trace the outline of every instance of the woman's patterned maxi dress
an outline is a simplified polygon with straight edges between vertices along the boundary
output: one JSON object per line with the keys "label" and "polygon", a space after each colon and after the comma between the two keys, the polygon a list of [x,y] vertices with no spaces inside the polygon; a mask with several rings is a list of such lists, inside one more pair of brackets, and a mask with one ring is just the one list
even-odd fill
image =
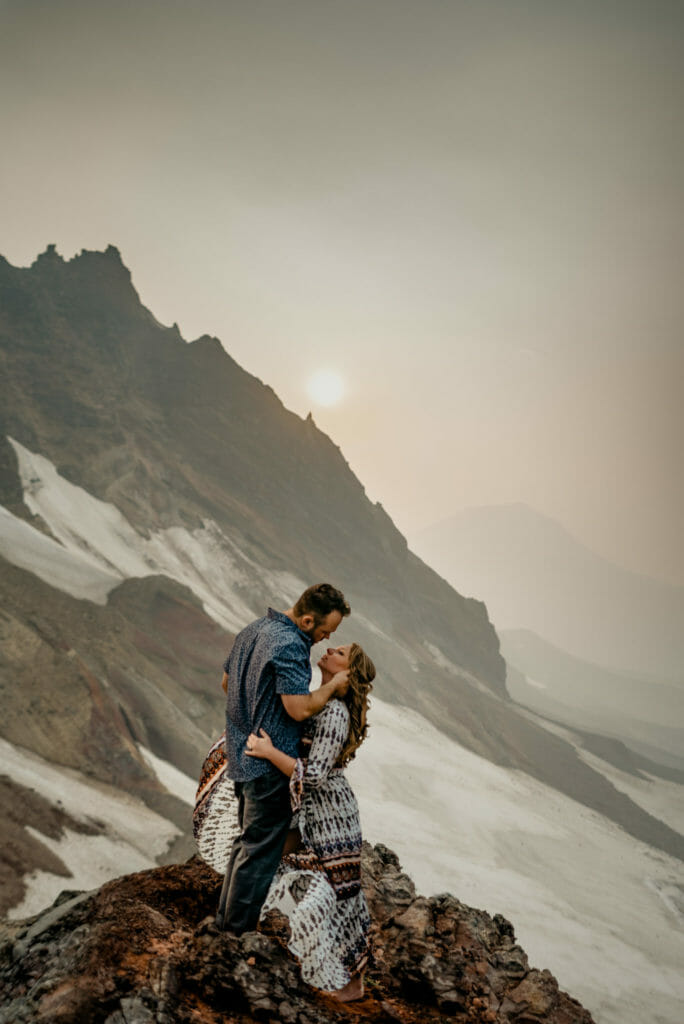
{"label": "woman's patterned maxi dress", "polygon": [[304,849],[283,859],[266,898],[262,915],[275,908],[288,916],[290,927],[289,949],[300,961],[303,980],[314,987],[327,990],[341,990],[368,961],[370,916],[361,887],[360,861],[362,841],[358,805],[343,770],[335,765],[347,740],[349,729],[349,711],[342,701],[333,698],[311,721],[313,736],[308,756],[297,760],[290,785],[293,810],[298,811],[298,824]]}

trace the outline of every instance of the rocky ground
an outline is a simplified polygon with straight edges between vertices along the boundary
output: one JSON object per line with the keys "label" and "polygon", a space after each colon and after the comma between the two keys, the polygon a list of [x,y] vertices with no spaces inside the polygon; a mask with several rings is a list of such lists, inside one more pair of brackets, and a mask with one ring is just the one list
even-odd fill
{"label": "rocky ground", "polygon": [[342,1005],[302,984],[297,965],[285,949],[286,921],[271,921],[267,930],[236,937],[218,933],[212,921],[221,879],[198,859],[120,878],[91,893],[63,893],[52,907],[28,921],[6,924],[0,935],[0,1024],[226,1024],[255,1021],[306,1024],[349,1021],[493,1024],[592,1024],[591,1015],[563,991],[549,972],[531,968],[508,920],[467,907],[450,895],[420,897],[393,853],[381,845],[364,847],[364,886],[373,918],[374,952],[363,1001]]}

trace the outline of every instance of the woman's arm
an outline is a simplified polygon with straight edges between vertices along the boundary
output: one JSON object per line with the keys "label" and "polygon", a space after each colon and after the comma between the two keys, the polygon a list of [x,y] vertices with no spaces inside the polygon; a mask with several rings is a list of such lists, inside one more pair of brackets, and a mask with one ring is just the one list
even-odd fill
{"label": "woman's arm", "polygon": [[274,746],[269,736],[264,729],[259,729],[259,736],[253,733],[248,737],[245,754],[249,756],[268,760],[279,770],[288,777],[292,776],[296,763],[296,759],[288,755]]}
{"label": "woman's arm", "polygon": [[329,774],[337,765],[337,761],[347,739],[349,724],[348,710],[340,701],[334,701],[326,706],[317,719],[311,746],[306,759],[295,759],[274,747],[269,736],[261,728],[259,736],[253,733],[248,737],[245,753],[250,756],[268,760],[284,774],[291,778],[299,791],[318,788],[323,785]]}

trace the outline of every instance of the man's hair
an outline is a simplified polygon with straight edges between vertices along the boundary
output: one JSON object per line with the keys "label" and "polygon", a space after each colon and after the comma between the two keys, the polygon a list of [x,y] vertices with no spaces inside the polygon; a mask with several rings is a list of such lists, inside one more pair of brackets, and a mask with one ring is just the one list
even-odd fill
{"label": "man's hair", "polygon": [[308,587],[298,599],[294,606],[293,612],[297,618],[309,614],[314,616],[315,625],[319,624],[332,612],[337,611],[344,617],[349,615],[351,611],[350,605],[345,599],[343,593],[328,583],[321,583]]}

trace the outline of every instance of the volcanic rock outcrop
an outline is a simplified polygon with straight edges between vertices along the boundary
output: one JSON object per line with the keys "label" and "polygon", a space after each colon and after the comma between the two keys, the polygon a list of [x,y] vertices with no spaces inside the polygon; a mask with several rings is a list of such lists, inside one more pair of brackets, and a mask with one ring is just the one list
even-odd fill
{"label": "volcanic rock outcrop", "polygon": [[0,1024],[211,1024],[260,1021],[287,1024],[333,1024],[351,1020],[409,1024],[453,1021],[462,1024],[592,1024],[591,1015],[563,991],[548,971],[531,968],[508,920],[467,907],[450,895],[420,897],[390,849],[365,844],[363,858],[364,887],[371,911],[374,949],[363,1000],[345,1006],[301,983],[298,966],[285,949],[287,918],[268,921],[262,930],[238,938],[217,932],[212,919],[222,879],[198,859],[120,878],[91,893],[63,893],[51,908],[29,921],[4,926],[0,941]]}

